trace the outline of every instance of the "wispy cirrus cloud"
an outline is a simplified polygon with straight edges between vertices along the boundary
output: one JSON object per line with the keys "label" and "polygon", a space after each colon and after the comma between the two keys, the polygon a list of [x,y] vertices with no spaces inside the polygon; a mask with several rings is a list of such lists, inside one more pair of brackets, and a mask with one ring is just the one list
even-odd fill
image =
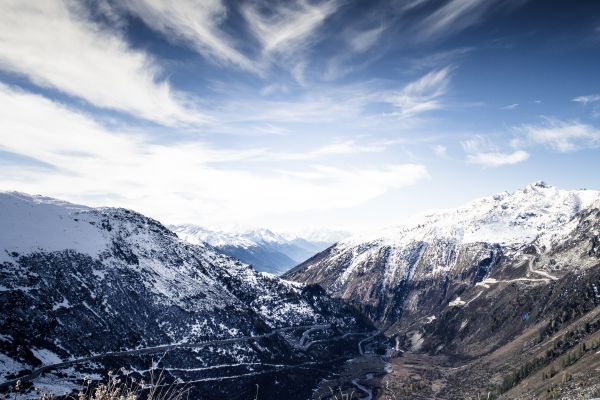
{"label": "wispy cirrus cloud", "polygon": [[288,152],[264,150],[263,153],[258,153],[253,160],[266,161],[300,161],[316,159],[328,159],[333,156],[341,156],[356,155],[368,153],[380,153],[386,151],[392,146],[406,143],[402,139],[388,140],[361,141],[354,139],[348,139],[346,140],[338,140],[331,143],[327,143],[312,149],[300,152]]}
{"label": "wispy cirrus cloud", "polygon": [[485,168],[492,168],[521,163],[529,158],[529,153],[523,150],[515,150],[511,152],[503,151],[488,138],[480,135],[477,135],[462,142],[463,149],[467,155],[466,162],[470,164],[474,164],[479,165]]}
{"label": "wispy cirrus cloud", "polygon": [[565,121],[554,118],[545,118],[543,123],[535,125],[522,125],[516,128],[516,132],[520,135],[512,141],[514,146],[530,145],[545,145],[559,152],[566,152],[579,150],[585,148],[594,148],[600,146],[600,129],[588,124],[576,121]]}
{"label": "wispy cirrus cloud", "polygon": [[351,50],[355,53],[363,53],[373,47],[378,41],[386,28],[384,25],[379,25],[379,26],[361,31],[352,31],[347,34],[347,39]]}
{"label": "wispy cirrus cloud", "polygon": [[107,30],[90,20],[86,10],[80,4],[55,0],[28,3],[16,0],[0,1],[0,69],[24,76],[40,87],[51,88],[86,101],[94,106],[126,113],[163,124],[196,123],[204,122],[209,119],[191,104],[191,99],[179,92],[175,91],[165,79],[161,78],[162,72],[156,60],[144,52],[132,49],[118,33]]}
{"label": "wispy cirrus cloud", "polygon": [[295,2],[267,3],[256,1],[244,4],[241,8],[241,12],[245,19],[252,35],[258,42],[260,46],[260,55],[262,62],[282,66],[287,69],[297,82],[304,83],[306,74],[309,64],[309,60],[305,53],[320,39],[317,33],[327,18],[337,11],[339,4],[336,0],[327,0],[316,2],[310,2],[306,0],[300,0]]}
{"label": "wispy cirrus cloud", "polygon": [[[416,27],[418,37],[422,40],[433,40],[453,34],[465,29],[481,21],[486,13],[500,2],[499,0],[450,0],[421,21]],[[519,1],[515,3],[520,3],[523,1]]]}
{"label": "wispy cirrus cloud", "polygon": [[257,2],[248,3],[242,6],[242,12],[254,36],[262,46],[262,52],[267,55],[272,53],[287,54],[294,53],[305,48],[310,45],[313,36],[326,19],[336,11],[339,5],[335,0],[328,0],[312,3],[305,0],[294,2],[284,2],[267,6],[265,3]]}
{"label": "wispy cirrus cloud", "polygon": [[439,68],[444,65],[456,64],[460,59],[466,56],[475,49],[472,47],[460,47],[447,50],[439,51],[428,54],[424,56],[415,57],[409,61],[408,66],[409,71],[417,72]]}
{"label": "wispy cirrus cloud", "polygon": [[476,164],[486,167],[496,167],[517,164],[526,160],[529,158],[529,154],[525,151],[521,150],[517,150],[511,153],[497,152],[486,152],[471,154],[467,155],[467,163]]}
{"label": "wispy cirrus cloud", "polygon": [[600,94],[595,94],[591,95],[580,96],[573,98],[573,101],[576,102],[586,105],[598,102],[600,102]]}
{"label": "wispy cirrus cloud", "polygon": [[397,109],[396,115],[402,119],[406,119],[411,118],[421,113],[442,108],[441,97],[446,94],[450,79],[451,67],[446,67],[441,69],[435,70],[408,84],[398,93],[393,97],[392,101]]}
{"label": "wispy cirrus cloud", "polygon": [[600,117],[600,94],[593,94],[591,95],[580,96],[573,98],[573,101],[579,103],[584,107],[588,108],[588,109],[593,117]]}
{"label": "wispy cirrus cloud", "polygon": [[193,0],[179,0],[175,2],[167,2],[159,0],[126,0],[124,4],[130,12],[143,20],[146,25],[162,34],[168,39],[175,42],[182,42],[189,45],[200,54],[215,61],[232,64],[247,70],[255,72],[260,68],[244,54],[236,49],[233,39],[229,37],[221,27],[227,15],[227,8],[221,0],[210,0],[199,3]]}

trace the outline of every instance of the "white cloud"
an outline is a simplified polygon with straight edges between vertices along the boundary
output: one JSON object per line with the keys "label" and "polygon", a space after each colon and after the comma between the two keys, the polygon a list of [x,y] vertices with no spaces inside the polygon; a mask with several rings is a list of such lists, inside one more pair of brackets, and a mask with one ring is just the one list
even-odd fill
{"label": "white cloud", "polygon": [[304,165],[299,169],[264,170],[240,167],[240,162],[254,159],[263,150],[227,151],[215,149],[201,142],[158,144],[145,135],[108,130],[87,116],[40,96],[26,93],[0,84],[0,118],[3,122],[3,139],[0,149],[35,159],[53,168],[43,168],[20,165],[4,166],[0,171],[0,188],[45,194],[77,202],[129,207],[168,222],[194,222],[208,225],[261,220],[265,217],[310,210],[351,207],[395,189],[410,185],[428,177],[426,167],[416,164],[385,164],[377,166],[345,167],[322,165],[328,154],[352,151],[352,145],[344,144],[319,150],[322,160],[311,166]]}
{"label": "white cloud", "polygon": [[227,9],[221,0],[208,0],[200,2],[193,0],[180,0],[172,2],[157,0],[128,0],[124,3],[132,13],[138,16],[151,28],[161,33],[170,40],[183,42],[189,45],[202,55],[214,60],[227,62],[238,66],[250,71],[257,71],[257,66],[242,53],[235,48],[233,41],[220,27],[227,15]]}
{"label": "white cloud", "polygon": [[353,155],[369,153],[378,153],[383,152],[391,146],[404,142],[400,140],[388,140],[376,141],[368,143],[358,143],[356,140],[350,139],[323,145],[312,150],[300,152],[276,152],[266,151],[262,154],[257,154],[256,160],[267,160],[271,161],[278,160],[286,160],[290,161],[299,160],[306,160],[327,158],[333,156]]}
{"label": "white cloud", "polygon": [[505,106],[500,109],[505,110],[513,110],[519,107],[519,105],[518,103],[514,103]]}
{"label": "white cloud", "polygon": [[430,1],[428,0],[406,0],[408,1],[398,2],[394,3],[403,11],[408,11],[419,7],[423,5],[428,2]]}
{"label": "white cloud", "polygon": [[441,69],[430,72],[419,79],[406,85],[398,94],[393,97],[392,101],[398,109],[396,115],[403,119],[414,117],[417,114],[442,108],[442,104],[440,99],[446,92],[450,77],[450,67]]}
{"label": "white cloud", "polygon": [[518,150],[511,153],[495,152],[486,152],[467,155],[467,162],[469,163],[481,165],[485,167],[496,167],[516,164],[524,161],[529,158],[529,154],[526,151]]}
{"label": "white cloud", "polygon": [[483,16],[497,1],[495,0],[450,0],[444,5],[425,18],[418,26],[418,36],[422,39],[434,39],[454,33],[469,27],[480,21]]}
{"label": "white cloud", "polygon": [[552,118],[546,118],[545,123],[538,125],[523,125],[515,129],[521,135],[513,141],[514,145],[519,146],[525,144],[540,144],[547,145],[556,150],[561,152],[574,151],[582,148],[597,147],[600,145],[600,130],[590,125],[575,121],[564,121]]}
{"label": "white cloud", "polygon": [[472,47],[460,47],[428,54],[424,56],[417,57],[409,61],[409,66],[408,70],[415,72],[437,68],[443,65],[448,65],[453,63],[470,53],[475,49]]}
{"label": "white cloud", "polygon": [[584,105],[586,105],[597,102],[600,102],[600,95],[596,94],[592,95],[580,96],[574,98],[573,101],[576,102],[581,103]]}
{"label": "white cloud", "polygon": [[89,21],[81,5],[56,0],[25,2],[18,0],[0,1],[0,68],[25,76],[38,85],[55,89],[72,96],[78,97],[98,107],[120,111],[164,124],[195,123],[203,122],[207,119],[198,111],[189,106],[183,94],[175,92],[167,82],[160,79],[161,72],[155,60],[142,51],[134,50],[119,36]]}
{"label": "white cloud", "polygon": [[438,144],[433,147],[434,154],[439,157],[446,157],[447,155],[447,150],[446,146],[440,145]]}
{"label": "white cloud", "polygon": [[501,151],[496,145],[487,138],[480,135],[476,135],[469,139],[462,142],[463,148],[467,154],[466,163],[481,165],[485,168],[492,167],[498,167],[506,165],[513,165],[524,161],[529,158],[529,153],[523,150],[517,150],[510,152]]}
{"label": "white cloud", "polygon": [[291,76],[300,84],[306,84],[306,74],[309,64],[307,53],[311,46],[321,38],[316,34],[327,18],[337,10],[338,4],[336,0],[328,0],[317,2],[310,2],[306,0],[300,0],[292,2],[283,2],[276,4],[271,4],[267,7],[262,3],[256,1],[244,4],[241,8],[242,14],[247,22],[250,32],[260,45],[260,59],[263,64],[275,64],[288,70]]}
{"label": "white cloud", "polygon": [[351,49],[356,53],[362,53],[368,50],[375,45],[381,36],[385,29],[384,25],[363,31],[353,31],[347,35],[349,44]]}
{"label": "white cloud", "polygon": [[242,12],[249,25],[251,31],[261,44],[264,53],[278,53],[282,54],[294,52],[308,45],[309,41],[316,31],[327,18],[337,10],[338,4],[331,0],[314,3],[303,0],[295,2],[285,2],[276,6],[270,6],[267,13],[259,3],[247,4],[242,7]]}
{"label": "white cloud", "polygon": [[[233,120],[246,123],[268,123],[272,124],[285,123],[319,123],[348,120],[356,121],[363,111],[367,104],[373,101],[383,101],[392,96],[386,91],[381,93],[364,86],[350,86],[330,89],[313,88],[304,95],[295,96],[289,96],[283,99],[254,98],[243,96],[238,92],[226,92],[227,96],[230,100],[226,102],[215,115],[221,121],[228,121]],[[229,111],[235,109],[235,114]]]}

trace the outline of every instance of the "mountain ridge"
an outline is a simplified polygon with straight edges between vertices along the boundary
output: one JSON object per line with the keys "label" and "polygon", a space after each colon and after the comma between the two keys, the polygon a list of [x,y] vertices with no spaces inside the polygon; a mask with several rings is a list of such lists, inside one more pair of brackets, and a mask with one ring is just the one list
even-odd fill
{"label": "mountain ridge", "polygon": [[[224,253],[251,265],[260,271],[278,274],[282,273],[333,244],[332,238],[339,238],[344,234],[340,232],[331,232],[319,235],[307,233],[309,238],[296,235],[277,233],[265,228],[236,232],[216,231],[192,224],[168,226],[183,239],[194,244],[207,243]],[[310,237],[316,237],[320,240],[311,240]]]}
{"label": "mountain ridge", "polygon": [[[371,382],[371,386],[387,388],[391,394],[405,398],[482,398],[493,396],[509,399],[554,398],[581,399],[600,394],[600,358],[597,351],[600,342],[600,266],[600,203],[597,191],[564,191],[538,183],[516,191],[477,200],[461,208],[432,214],[398,233],[397,228],[376,239],[359,240],[355,238],[336,244],[289,271],[283,277],[293,281],[321,285],[333,296],[346,300],[360,309],[395,343],[395,353],[389,361],[392,366],[390,375]],[[490,227],[501,228],[498,237]]]}
{"label": "mountain ridge", "polygon": [[[277,398],[301,374],[307,382],[319,381],[322,371],[302,372],[301,365],[321,365],[333,368],[352,354],[338,346],[353,344],[347,349],[355,349],[355,341],[372,328],[352,308],[311,286],[292,283],[261,273],[205,244],[193,245],[184,241],[157,221],[136,212],[121,208],[94,208],[76,205],[41,196],[12,193],[0,193],[0,376],[2,388],[19,378],[29,384],[43,384],[50,380],[54,390],[70,390],[81,386],[85,374],[99,379],[108,370],[123,367],[136,377],[147,379],[154,355],[160,354],[159,368],[164,368],[168,380],[211,382],[193,386],[197,397],[216,392],[228,398],[247,398],[254,389],[253,376],[259,381],[277,378],[282,384],[268,388],[270,398]],[[220,380],[238,376],[240,390],[234,391]],[[300,389],[296,398],[305,398],[306,392]],[[339,339],[344,332],[352,335]]]}

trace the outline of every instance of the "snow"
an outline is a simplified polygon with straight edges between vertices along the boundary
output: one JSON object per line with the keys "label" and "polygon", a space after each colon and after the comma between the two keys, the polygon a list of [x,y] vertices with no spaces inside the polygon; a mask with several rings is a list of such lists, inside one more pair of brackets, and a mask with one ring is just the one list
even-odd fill
{"label": "snow", "polygon": [[414,332],[410,337],[411,346],[411,350],[415,352],[419,351],[422,347],[424,340],[423,335],[419,332]]}
{"label": "snow", "polygon": [[62,362],[61,358],[57,355],[49,350],[45,349],[40,349],[32,348],[31,350],[33,354],[37,359],[41,361],[44,366],[49,365],[57,364]]}
{"label": "snow", "polygon": [[19,371],[27,367],[2,353],[0,353],[0,377],[4,380],[6,375]]}
{"label": "snow", "polygon": [[491,284],[495,284],[499,282],[496,279],[492,278],[487,278],[480,282],[476,282],[476,286],[481,286],[489,289]]}
{"label": "snow", "polygon": [[314,243],[328,243],[333,244],[349,236],[347,232],[322,229],[303,230],[296,233],[284,232],[275,232],[269,229],[263,228],[245,230],[243,229],[236,231],[214,230],[208,229],[204,227],[192,224],[170,225],[169,228],[179,236],[179,237],[188,242],[194,244],[199,244],[206,243],[216,247],[229,246],[245,248],[247,249],[267,244],[278,244],[283,245],[292,243],[297,240],[306,241]]}
{"label": "snow", "polygon": [[29,253],[41,250],[52,251],[71,249],[97,257],[106,247],[107,240],[102,231],[88,222],[98,223],[98,217],[89,213],[90,208],[72,204],[41,196],[32,196],[16,192],[0,192],[0,246],[0,262],[13,260],[9,253],[14,252],[20,254]]}
{"label": "snow", "polygon": [[269,243],[285,244],[291,241],[282,235],[271,231],[267,229],[260,229],[237,232],[229,232],[225,231],[211,230],[192,224],[185,224],[181,225],[174,225],[169,227],[181,238],[186,241],[193,244],[198,244],[207,243],[214,247],[229,246],[248,248],[256,247],[262,244]]}
{"label": "snow", "polygon": [[63,299],[60,303],[56,303],[53,307],[53,311],[55,311],[61,308],[70,308],[72,307],[68,300],[64,298]]}
{"label": "snow", "polygon": [[[40,398],[39,393],[55,396],[60,396],[68,394],[75,390],[80,390],[82,389],[81,385],[75,383],[70,380],[58,375],[50,373],[51,374],[43,375],[35,380],[34,385],[36,391],[33,391],[20,396],[19,399],[28,399],[37,400]],[[85,376],[77,372],[72,367],[61,371],[63,374],[81,379]],[[89,378],[101,378],[96,374],[92,374]]]}
{"label": "snow", "polygon": [[447,304],[451,307],[456,306],[463,306],[467,303],[466,302],[462,300],[460,296],[454,300],[448,303],[450,304]]}
{"label": "snow", "polygon": [[405,245],[411,242],[420,241],[428,242],[441,239],[453,240],[459,243],[472,243],[483,242],[509,245],[533,241],[539,236],[550,231],[559,232],[576,213],[600,200],[600,192],[589,190],[561,190],[541,182],[537,182],[512,193],[505,192],[473,201],[462,207],[455,209],[435,211],[409,219],[401,225],[370,233],[354,236],[341,242],[338,246],[344,248],[356,246],[362,243],[377,241],[380,245]]}

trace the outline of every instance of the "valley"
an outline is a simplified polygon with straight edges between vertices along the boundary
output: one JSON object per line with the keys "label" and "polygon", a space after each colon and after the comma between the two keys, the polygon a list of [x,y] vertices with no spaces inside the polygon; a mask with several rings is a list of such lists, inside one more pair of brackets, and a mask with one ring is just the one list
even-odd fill
{"label": "valley", "polygon": [[[448,399],[463,398],[587,398],[591,392],[598,396],[600,374],[598,352],[600,289],[598,233],[600,229],[600,204],[597,192],[578,193],[561,191],[541,183],[536,183],[514,193],[501,194],[478,200],[460,209],[430,214],[410,225],[393,229],[378,239],[350,238],[317,255],[284,275],[286,279],[322,284],[332,295],[345,299],[368,315],[395,348],[388,360],[391,371],[365,381],[372,391],[382,398]],[[345,383],[346,390],[353,390],[352,385]]]}
{"label": "valley", "polygon": [[279,277],[259,272],[203,242],[189,243],[156,221],[127,209],[92,208],[14,192],[0,194],[3,230],[0,237],[3,248],[0,273],[0,391],[10,393],[18,382],[25,398],[35,398],[34,389],[57,394],[74,393],[88,380],[101,383],[109,370],[120,379],[148,380],[159,371],[166,385],[187,387],[194,398],[331,400],[344,399],[583,399],[600,395],[600,373],[600,192],[565,191],[538,182],[520,190],[480,199],[455,210],[439,211],[383,233],[383,237],[352,237],[327,248]]}

